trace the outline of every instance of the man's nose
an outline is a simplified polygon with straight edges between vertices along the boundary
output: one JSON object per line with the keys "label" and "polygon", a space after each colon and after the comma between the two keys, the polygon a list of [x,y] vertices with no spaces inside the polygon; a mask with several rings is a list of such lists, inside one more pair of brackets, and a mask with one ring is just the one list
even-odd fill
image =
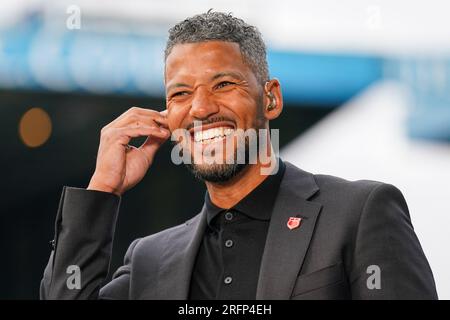
{"label": "man's nose", "polygon": [[209,92],[204,88],[198,88],[194,94],[190,111],[190,116],[196,119],[206,119],[220,110],[218,106]]}

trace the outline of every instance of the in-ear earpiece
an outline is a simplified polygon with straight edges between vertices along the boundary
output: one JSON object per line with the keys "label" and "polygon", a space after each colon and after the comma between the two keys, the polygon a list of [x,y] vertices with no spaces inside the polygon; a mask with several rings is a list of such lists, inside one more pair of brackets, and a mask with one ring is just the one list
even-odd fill
{"label": "in-ear earpiece", "polygon": [[273,110],[276,106],[276,101],[274,96],[272,92],[268,92],[267,94],[270,100],[270,102],[267,107],[268,112],[269,111]]}
{"label": "in-ear earpiece", "polygon": [[273,110],[276,106],[276,100],[272,92],[268,90],[268,86],[269,82],[267,81],[264,86],[265,91],[267,92],[267,96],[269,97],[270,101],[271,102],[267,105],[266,109],[269,111]]}

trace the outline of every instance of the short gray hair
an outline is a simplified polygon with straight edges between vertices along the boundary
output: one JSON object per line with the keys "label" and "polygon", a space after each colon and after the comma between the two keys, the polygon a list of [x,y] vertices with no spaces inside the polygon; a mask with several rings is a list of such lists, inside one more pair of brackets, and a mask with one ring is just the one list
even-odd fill
{"label": "short gray hair", "polygon": [[231,13],[214,12],[210,9],[208,12],[188,18],[169,29],[169,36],[165,50],[165,62],[173,47],[178,44],[203,42],[210,41],[221,41],[237,43],[239,45],[241,54],[245,63],[249,66],[255,75],[258,81],[262,85],[269,80],[269,76],[268,65],[266,57],[266,47],[261,35],[257,28],[246,23],[241,19],[233,17]]}

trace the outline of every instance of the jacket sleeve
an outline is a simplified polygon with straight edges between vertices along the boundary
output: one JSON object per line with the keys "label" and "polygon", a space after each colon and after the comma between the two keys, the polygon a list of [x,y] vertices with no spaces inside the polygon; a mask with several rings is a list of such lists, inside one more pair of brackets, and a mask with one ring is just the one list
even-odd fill
{"label": "jacket sleeve", "polygon": [[367,199],[361,214],[357,231],[355,237],[355,245],[349,277],[353,299],[438,299],[432,272],[413,228],[405,199],[399,190],[392,185],[380,184],[371,191]]}
{"label": "jacket sleeve", "polygon": [[[53,248],[41,282],[40,293],[41,299],[95,299],[99,298],[100,289],[108,274],[112,250],[113,237],[120,204],[120,197],[113,194],[102,192],[68,187],[64,187],[57,214],[55,226],[55,237],[53,241]],[[123,292],[128,290],[128,286],[122,281],[119,286]]]}

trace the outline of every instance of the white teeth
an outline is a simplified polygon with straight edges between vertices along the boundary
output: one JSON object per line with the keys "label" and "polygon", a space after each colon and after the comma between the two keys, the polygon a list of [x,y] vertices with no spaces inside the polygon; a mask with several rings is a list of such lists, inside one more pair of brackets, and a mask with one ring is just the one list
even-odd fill
{"label": "white teeth", "polygon": [[200,131],[196,131],[194,134],[194,141],[197,142],[211,142],[216,141],[223,137],[227,136],[233,133],[234,129],[230,128],[222,127]]}

